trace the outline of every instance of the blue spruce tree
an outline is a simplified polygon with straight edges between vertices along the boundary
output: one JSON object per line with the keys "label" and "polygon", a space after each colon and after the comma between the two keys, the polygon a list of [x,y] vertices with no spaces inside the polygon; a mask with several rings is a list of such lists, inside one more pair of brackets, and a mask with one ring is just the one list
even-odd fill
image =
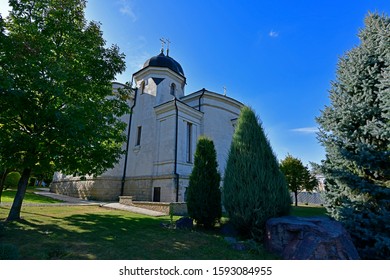
{"label": "blue spruce tree", "polygon": [[341,57],[338,64],[336,79],[331,85],[330,94],[331,104],[323,110],[321,116],[317,118],[320,128],[318,138],[326,150],[326,158],[323,162],[321,167],[326,179],[327,192],[326,197],[326,207],[331,216],[342,222],[349,231],[362,258],[369,259],[390,259],[390,82],[390,20],[388,16],[375,14],[369,14],[365,20],[365,28],[361,30],[359,34],[360,44]]}

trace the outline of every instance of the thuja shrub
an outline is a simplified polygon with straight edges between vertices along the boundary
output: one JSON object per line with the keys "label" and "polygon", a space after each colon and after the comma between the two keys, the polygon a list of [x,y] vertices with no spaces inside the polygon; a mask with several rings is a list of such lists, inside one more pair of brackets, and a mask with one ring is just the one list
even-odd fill
{"label": "thuja shrub", "polygon": [[264,133],[261,123],[253,110],[248,107],[244,107],[241,111],[231,145],[225,172],[223,188],[224,205],[230,220],[242,235],[261,240],[263,237],[266,221],[270,218],[285,215],[289,213],[291,206],[291,200],[285,179],[279,168],[279,164],[268,140]]}
{"label": "thuja shrub", "polygon": [[213,227],[215,224],[221,217],[221,205],[220,176],[218,170],[218,165],[216,157],[216,152],[213,141],[205,137],[202,137],[198,139],[196,151],[194,155],[194,166],[189,181],[189,185],[187,191],[187,207],[189,216],[195,220],[198,225],[202,225],[205,227]]}

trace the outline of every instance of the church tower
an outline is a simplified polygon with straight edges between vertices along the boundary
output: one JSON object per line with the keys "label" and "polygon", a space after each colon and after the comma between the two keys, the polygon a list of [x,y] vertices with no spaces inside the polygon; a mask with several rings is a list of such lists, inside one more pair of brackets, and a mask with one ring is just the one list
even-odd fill
{"label": "church tower", "polygon": [[[180,64],[169,55],[169,48],[165,55],[163,47],[159,54],[150,58],[144,64],[142,69],[133,74],[133,78],[136,88],[135,98],[130,126],[128,160],[126,171],[126,181],[123,194],[135,196],[137,200],[154,201],[175,201],[183,198],[179,198],[178,179],[178,157],[180,144],[178,140],[179,135],[183,130],[183,121],[179,121],[179,106],[184,106],[180,101],[184,96],[186,81],[183,69]],[[201,114],[193,108],[198,118],[201,118]],[[191,140],[192,145],[195,145],[195,140]]]}
{"label": "church tower", "polygon": [[152,57],[145,62],[142,69],[135,73],[133,76],[138,92],[139,96],[145,94],[156,97],[154,105],[156,106],[172,100],[173,99],[179,99],[183,97],[186,80],[183,69],[179,63],[171,57],[169,55],[169,48],[165,56],[164,51],[162,47],[160,54]]}

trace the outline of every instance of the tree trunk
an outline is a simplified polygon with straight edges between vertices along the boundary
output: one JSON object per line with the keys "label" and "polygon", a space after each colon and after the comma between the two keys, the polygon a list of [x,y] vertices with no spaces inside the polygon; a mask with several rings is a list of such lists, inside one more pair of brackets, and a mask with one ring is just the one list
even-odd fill
{"label": "tree trunk", "polygon": [[7,221],[11,221],[20,220],[20,215],[22,204],[26,191],[28,183],[29,178],[31,173],[31,169],[27,168],[25,168],[22,173],[21,177],[18,183],[18,187],[17,192],[14,199],[10,212],[8,216]]}
{"label": "tree trunk", "polygon": [[294,192],[295,198],[295,206],[298,206],[298,191],[296,191]]}
{"label": "tree trunk", "polygon": [[4,173],[3,171],[1,178],[0,179],[0,204],[1,202],[2,192],[3,192],[5,180],[9,172],[9,170],[8,169],[4,169]]}

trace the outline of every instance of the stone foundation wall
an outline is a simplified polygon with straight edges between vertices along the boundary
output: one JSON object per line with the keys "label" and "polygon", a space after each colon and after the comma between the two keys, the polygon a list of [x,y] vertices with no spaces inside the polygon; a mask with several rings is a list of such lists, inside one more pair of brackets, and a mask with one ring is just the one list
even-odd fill
{"label": "stone foundation wall", "polygon": [[177,203],[157,202],[136,201],[133,201],[133,205],[137,207],[143,208],[155,211],[162,212],[168,215],[172,213],[174,215],[183,216],[187,215],[187,204],[185,203]]}
{"label": "stone foundation wall", "polygon": [[66,195],[83,199],[88,200],[113,201],[117,201],[120,194],[121,186],[121,181],[117,179],[111,178],[97,178],[93,179],[89,179],[85,180],[75,179],[56,181],[53,181],[50,185],[50,192]]}
{"label": "stone foundation wall", "polygon": [[[118,197],[121,195],[121,178],[117,177],[106,177],[88,178],[85,180],[81,180],[76,177],[67,176],[53,181],[50,186],[50,190],[51,192],[89,200],[112,201],[118,201]],[[126,179],[123,195],[126,196],[132,196],[134,201],[152,201],[154,188],[161,188],[161,194],[160,201],[169,203],[175,201],[176,201],[176,187],[174,175],[166,175],[168,176],[148,177],[131,177]],[[179,202],[185,201],[185,191],[188,184],[188,178],[181,177],[179,183]]]}
{"label": "stone foundation wall", "polygon": [[134,199],[145,201],[151,201],[152,199],[152,190],[153,178],[151,177],[135,177],[131,178],[127,178],[125,183],[123,196],[133,196]]}
{"label": "stone foundation wall", "polygon": [[133,201],[134,206],[151,210],[161,212],[168,214],[169,214],[169,209],[170,203],[164,202],[157,202],[139,201]]}
{"label": "stone foundation wall", "polygon": [[[160,202],[171,202],[176,201],[176,190],[175,175],[165,175],[167,176],[143,177],[135,177],[127,178],[126,181],[123,195],[133,196],[133,201],[153,201],[153,192],[154,188],[160,188],[161,190]],[[187,177],[181,177],[179,181],[179,194],[178,198],[179,202],[185,201],[185,190],[188,185],[188,181]]]}

